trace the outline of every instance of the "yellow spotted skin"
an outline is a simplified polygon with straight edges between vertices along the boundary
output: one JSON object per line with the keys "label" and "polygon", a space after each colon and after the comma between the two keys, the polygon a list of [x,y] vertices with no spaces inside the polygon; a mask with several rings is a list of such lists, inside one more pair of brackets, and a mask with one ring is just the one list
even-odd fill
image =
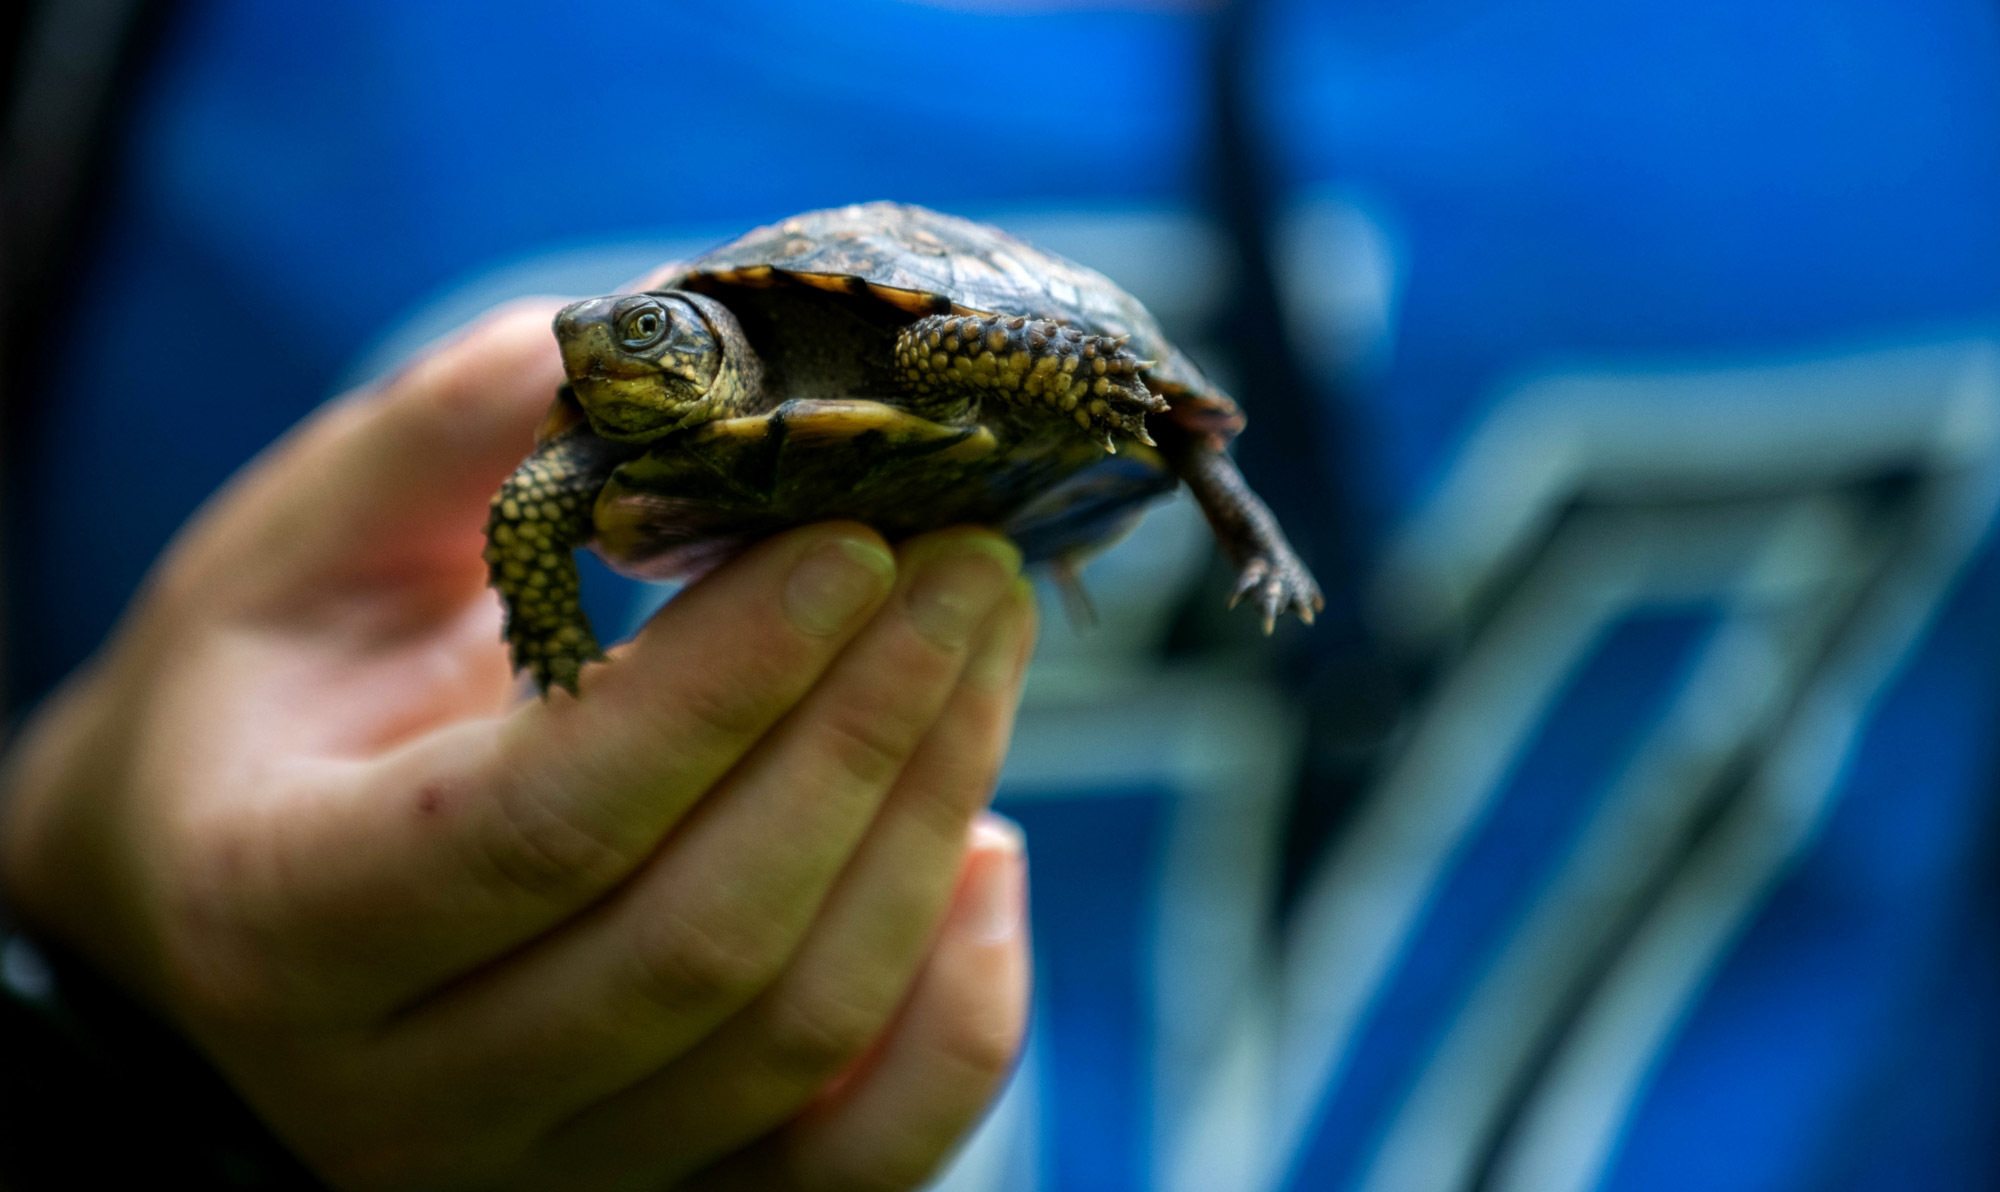
{"label": "yellow spotted skin", "polygon": [[583,610],[574,551],[588,542],[594,533],[591,509],[614,467],[632,452],[595,436],[587,425],[578,425],[549,438],[511,474],[491,501],[485,555],[491,585],[500,592],[506,612],[505,636],[515,672],[528,671],[544,695],[554,686],[575,692],[582,666],[604,654]]}
{"label": "yellow spotted skin", "polygon": [[1005,412],[986,408],[988,399],[1011,404],[1015,413],[1073,424],[1108,451],[1115,453],[1120,436],[1154,446],[1145,417],[1167,412],[1168,402],[1148,390],[1141,376],[1150,363],[1125,349],[1124,339],[1095,335],[1053,320],[1001,315],[930,315],[905,326],[896,339],[895,366],[898,381],[926,413],[960,417],[972,410],[986,417]]}

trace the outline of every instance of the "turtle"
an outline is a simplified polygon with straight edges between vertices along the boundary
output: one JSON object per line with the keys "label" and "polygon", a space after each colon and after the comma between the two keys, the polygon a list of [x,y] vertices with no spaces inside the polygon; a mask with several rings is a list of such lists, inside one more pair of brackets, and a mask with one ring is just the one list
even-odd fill
{"label": "turtle", "polygon": [[1230,604],[1249,597],[1268,631],[1287,612],[1309,624],[1324,603],[1313,577],[1225,451],[1246,423],[1240,407],[1170,342],[1141,303],[1102,274],[1021,241],[993,226],[911,204],[875,202],[797,214],[655,274],[645,289],[572,302],[553,321],[566,376],[532,451],[492,498],[484,559],[506,609],[505,636],[516,672],[527,670],[545,698],[555,687],[576,693],[581,668],[604,654],[581,608],[575,550],[590,546],[620,573],[653,580],[692,579],[760,538],[808,521],[850,517],[872,525],[892,541],[947,524],[984,524],[1013,538],[1027,562],[1044,562],[1071,579],[1081,559],[1129,531],[1146,503],[1186,483],[1239,572]]}

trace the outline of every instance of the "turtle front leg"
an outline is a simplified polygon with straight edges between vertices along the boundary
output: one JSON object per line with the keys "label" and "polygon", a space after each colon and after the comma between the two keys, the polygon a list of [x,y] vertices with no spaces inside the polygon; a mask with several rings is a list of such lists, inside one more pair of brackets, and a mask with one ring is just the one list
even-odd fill
{"label": "turtle front leg", "polygon": [[597,438],[586,425],[577,425],[546,440],[507,478],[491,502],[485,554],[491,584],[499,593],[506,611],[505,635],[514,671],[528,670],[544,696],[553,685],[575,692],[581,667],[604,654],[581,606],[579,576],[573,552],[588,543],[593,533],[592,511],[599,490],[631,449]]}
{"label": "turtle front leg", "polygon": [[1147,389],[1140,374],[1151,364],[1126,350],[1123,339],[1092,335],[1066,324],[1028,317],[931,315],[907,325],[898,335],[895,352],[895,374],[920,414],[945,422],[963,421],[975,406],[990,398],[1012,399],[1021,413],[1067,417],[1108,452],[1117,451],[1115,435],[1123,435],[1152,446],[1145,416],[1165,411],[1167,403]]}
{"label": "turtle front leg", "polygon": [[1264,633],[1271,634],[1279,617],[1290,611],[1310,625],[1325,603],[1316,581],[1288,542],[1276,519],[1222,448],[1203,439],[1191,439],[1168,452],[1173,466],[1195,497],[1222,546],[1240,571],[1229,603],[1232,608],[1247,596],[1261,613]]}

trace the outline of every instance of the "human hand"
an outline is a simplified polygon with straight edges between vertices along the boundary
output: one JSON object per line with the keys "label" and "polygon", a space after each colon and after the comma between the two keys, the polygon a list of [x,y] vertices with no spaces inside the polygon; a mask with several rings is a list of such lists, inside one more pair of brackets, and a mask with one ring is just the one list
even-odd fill
{"label": "human hand", "polygon": [[76,948],[194,1039],[282,1138],[333,1183],[351,1188],[895,1187],[925,1179],[979,1115],[1019,1046],[1027,983],[1019,838],[980,812],[1001,761],[1035,628],[1017,554],[993,535],[954,530],[888,549],[859,525],[812,526],[768,541],[686,591],[569,695],[515,707],[479,538],[490,493],[518,459],[561,374],[543,305],[501,311],[374,390],[339,402],[295,431],[212,501],[173,545],[111,641],[25,731],[7,770],[1,859],[9,897],[28,924]]}

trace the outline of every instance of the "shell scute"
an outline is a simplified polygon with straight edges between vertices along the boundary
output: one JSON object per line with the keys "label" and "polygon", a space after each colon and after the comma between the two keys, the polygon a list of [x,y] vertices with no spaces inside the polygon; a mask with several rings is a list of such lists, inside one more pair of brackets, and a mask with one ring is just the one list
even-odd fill
{"label": "shell scute", "polygon": [[1238,405],[1168,340],[1145,306],[1101,273],[1023,242],[990,225],[908,204],[873,202],[806,213],[755,230],[679,266],[658,288],[697,282],[709,285],[761,287],[792,282],[831,292],[868,295],[906,314],[1007,315],[1064,322],[1077,333],[1127,339],[1135,355],[1148,361],[1145,383],[1168,401],[1172,418],[1200,436],[1227,439],[1242,431],[1245,419]]}

